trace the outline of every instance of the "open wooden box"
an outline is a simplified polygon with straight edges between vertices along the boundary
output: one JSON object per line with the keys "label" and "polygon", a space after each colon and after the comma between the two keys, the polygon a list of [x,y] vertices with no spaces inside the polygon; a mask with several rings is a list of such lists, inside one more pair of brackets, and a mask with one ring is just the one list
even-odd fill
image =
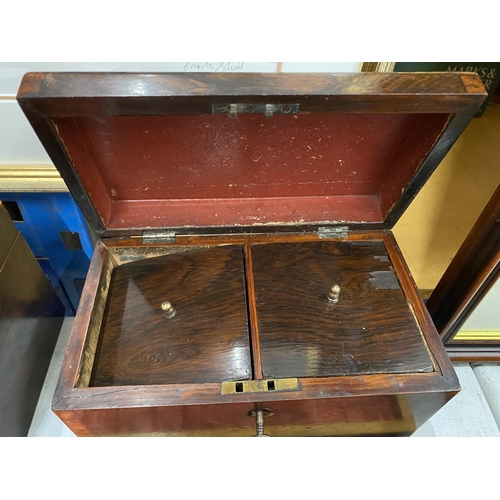
{"label": "open wooden box", "polygon": [[100,235],[71,335],[52,409],[78,435],[388,435],[409,435],[459,391],[458,380],[390,230],[481,105],[486,93],[478,76],[470,73],[394,74],[150,74],[34,73],[24,76],[18,96],[19,103],[95,231]]}

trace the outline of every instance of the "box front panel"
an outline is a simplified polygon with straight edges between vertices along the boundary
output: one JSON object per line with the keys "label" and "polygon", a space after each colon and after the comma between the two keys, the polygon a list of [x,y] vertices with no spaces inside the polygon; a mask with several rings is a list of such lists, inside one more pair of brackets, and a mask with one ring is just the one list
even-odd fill
{"label": "box front panel", "polygon": [[77,436],[134,436],[211,437],[215,436],[246,437],[255,435],[255,428],[254,419],[248,415],[255,405],[249,403],[237,404],[189,405],[166,407],[152,407],[120,408],[91,410],[57,411],[57,414]]}
{"label": "box front panel", "polygon": [[265,433],[271,436],[357,436],[410,434],[416,430],[415,422],[406,395],[398,396],[379,396],[344,398],[320,399],[305,401],[279,401],[268,404],[273,414],[265,419]]}

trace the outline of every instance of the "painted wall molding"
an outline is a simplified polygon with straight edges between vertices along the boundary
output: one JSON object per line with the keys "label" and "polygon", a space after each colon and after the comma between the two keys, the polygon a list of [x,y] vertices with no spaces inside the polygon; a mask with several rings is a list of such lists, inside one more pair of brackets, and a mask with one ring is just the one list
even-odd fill
{"label": "painted wall molding", "polygon": [[53,166],[4,166],[0,165],[0,192],[67,192],[68,189],[56,168]]}

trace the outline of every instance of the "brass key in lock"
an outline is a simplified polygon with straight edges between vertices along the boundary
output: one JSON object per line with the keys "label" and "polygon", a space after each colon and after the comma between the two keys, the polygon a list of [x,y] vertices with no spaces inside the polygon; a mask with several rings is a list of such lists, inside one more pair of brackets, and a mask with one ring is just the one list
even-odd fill
{"label": "brass key in lock", "polygon": [[248,412],[248,416],[255,418],[256,424],[256,430],[257,434],[253,437],[271,437],[264,433],[264,418],[274,415],[271,410],[267,408],[262,408],[262,403],[255,403],[255,409]]}

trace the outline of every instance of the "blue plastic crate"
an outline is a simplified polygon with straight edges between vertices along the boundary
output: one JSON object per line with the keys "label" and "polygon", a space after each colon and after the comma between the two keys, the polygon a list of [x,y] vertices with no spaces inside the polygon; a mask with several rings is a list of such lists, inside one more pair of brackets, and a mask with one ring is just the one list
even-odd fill
{"label": "blue plastic crate", "polygon": [[74,316],[79,302],[84,281],[86,277],[94,248],[88,227],[82,213],[70,193],[10,193],[0,193],[0,199],[9,212],[14,223],[25,239],[64,305],[66,309],[66,316]]}

